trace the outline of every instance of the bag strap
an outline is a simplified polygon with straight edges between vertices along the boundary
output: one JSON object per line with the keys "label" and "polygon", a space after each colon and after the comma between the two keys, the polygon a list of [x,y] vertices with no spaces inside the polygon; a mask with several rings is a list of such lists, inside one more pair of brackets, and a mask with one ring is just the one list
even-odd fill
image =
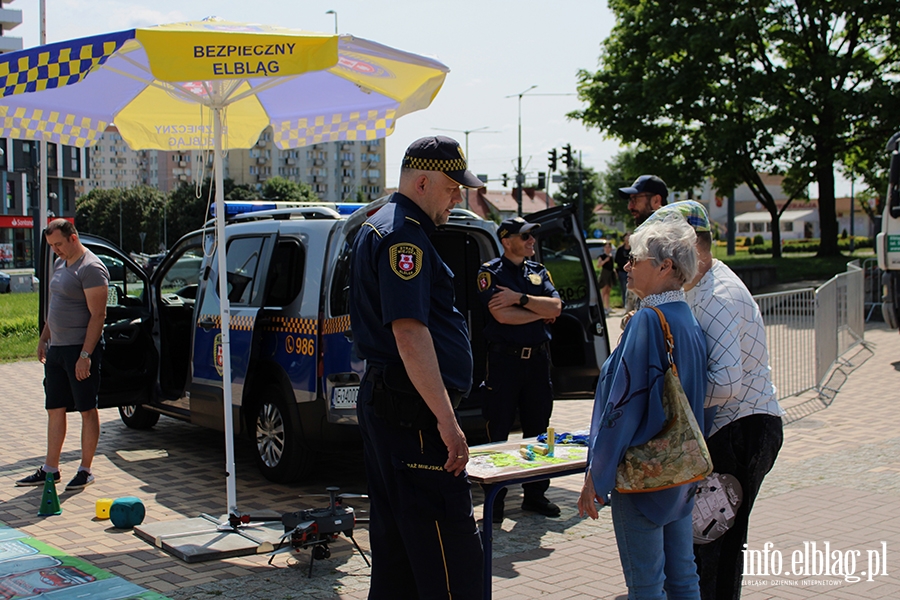
{"label": "bag strap", "polygon": [[674,375],[678,376],[677,369],[673,359],[674,345],[674,340],[668,323],[664,315],[661,310],[654,306],[648,308],[650,308],[656,312],[659,318],[665,340],[667,357]]}

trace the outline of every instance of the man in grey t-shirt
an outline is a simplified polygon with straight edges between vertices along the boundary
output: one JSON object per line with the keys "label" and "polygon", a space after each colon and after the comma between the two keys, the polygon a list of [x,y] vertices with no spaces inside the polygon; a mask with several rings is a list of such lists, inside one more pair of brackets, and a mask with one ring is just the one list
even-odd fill
{"label": "man in grey t-shirt", "polygon": [[82,415],[81,466],[65,489],[78,490],[94,482],[91,465],[99,441],[100,425],[97,401],[100,379],[100,365],[102,353],[102,335],[106,314],[109,274],[102,262],[81,243],[74,225],[64,219],[56,219],[50,223],[45,231],[46,244],[58,255],[49,284],[49,304],[46,322],[40,336],[37,355],[45,367],[45,405],[48,415],[48,442],[45,463],[33,474],[16,482],[17,486],[42,486],[48,473],[52,473],[55,481],[60,482],[59,463],[67,426],[66,410],[78,410]]}

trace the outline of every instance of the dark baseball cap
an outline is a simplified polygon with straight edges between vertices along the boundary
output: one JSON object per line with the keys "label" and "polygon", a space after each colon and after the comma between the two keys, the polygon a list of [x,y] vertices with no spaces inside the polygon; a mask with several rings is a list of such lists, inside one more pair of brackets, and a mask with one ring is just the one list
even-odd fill
{"label": "dark baseball cap", "polygon": [[647,193],[655,195],[660,195],[664,201],[668,196],[668,189],[664,181],[659,177],[652,175],[642,175],[635,180],[631,187],[619,188],[619,194],[621,198],[627,199],[632,195]]}
{"label": "dark baseball cap", "polygon": [[520,217],[516,217],[502,221],[497,231],[498,238],[501,240],[512,235],[524,233],[540,227],[540,223],[531,223]]}
{"label": "dark baseball cap", "polygon": [[467,169],[467,161],[462,149],[457,141],[445,136],[429,136],[418,139],[409,146],[402,161],[402,167],[428,171],[441,171],[458,184],[468,188],[481,188],[486,184]]}

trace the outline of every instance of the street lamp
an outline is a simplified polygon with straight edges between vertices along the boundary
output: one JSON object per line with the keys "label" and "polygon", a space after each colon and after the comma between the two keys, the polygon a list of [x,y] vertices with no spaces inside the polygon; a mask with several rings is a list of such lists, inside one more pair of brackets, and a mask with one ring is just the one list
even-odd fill
{"label": "street lamp", "polygon": [[516,176],[518,215],[522,217],[522,186],[524,182],[524,176],[522,164],[522,133],[521,110],[521,101],[523,96],[538,86],[533,84],[529,88],[518,94],[507,96],[507,98],[517,96],[518,98],[518,149],[517,172]]}
{"label": "street lamp", "polygon": [[338,15],[336,11],[334,10],[329,10],[324,14],[332,14],[334,18],[334,32],[336,36],[338,33]]}
{"label": "street lamp", "polygon": [[[436,128],[431,128],[435,130],[451,132],[465,133],[465,152],[466,160],[470,161],[469,155],[468,140],[469,134],[477,132],[482,133],[499,133],[499,131],[486,131],[489,126],[484,126],[479,128],[470,130],[460,130]],[[466,191],[466,209],[469,209],[469,189],[467,186]]]}

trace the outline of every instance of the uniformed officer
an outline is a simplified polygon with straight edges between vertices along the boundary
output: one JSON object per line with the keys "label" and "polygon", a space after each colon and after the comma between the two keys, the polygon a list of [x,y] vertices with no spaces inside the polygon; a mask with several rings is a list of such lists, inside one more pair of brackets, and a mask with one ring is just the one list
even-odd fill
{"label": "uniformed officer", "polygon": [[466,159],[458,143],[446,136],[424,137],[410,145],[403,159],[398,192],[362,225],[353,246],[350,318],[358,355],[368,362],[360,387],[357,412],[363,438],[371,508],[370,535],[372,558],[370,598],[481,598],[483,593],[483,552],[474,517],[470,485],[465,470],[469,453],[465,437],[456,420],[454,408],[472,385],[472,356],[465,319],[454,306],[453,274],[442,260],[429,239],[436,226],[447,222],[451,209],[461,201],[460,187],[479,188],[484,184],[467,169]]}
{"label": "uniformed officer", "polygon": [[[497,233],[503,247],[503,255],[482,265],[477,276],[479,295],[488,311],[485,335],[488,341],[488,353],[483,410],[490,440],[496,442],[507,440],[517,409],[524,437],[533,437],[547,430],[552,410],[552,390],[550,378],[549,326],[561,312],[562,302],[543,265],[528,259],[534,256],[535,237],[532,232],[540,226],[517,217],[502,222]],[[523,484],[524,496],[522,509],[553,517],[559,516],[561,510],[544,496],[550,480]],[[506,487],[496,495],[493,510],[493,522],[502,522]]]}

